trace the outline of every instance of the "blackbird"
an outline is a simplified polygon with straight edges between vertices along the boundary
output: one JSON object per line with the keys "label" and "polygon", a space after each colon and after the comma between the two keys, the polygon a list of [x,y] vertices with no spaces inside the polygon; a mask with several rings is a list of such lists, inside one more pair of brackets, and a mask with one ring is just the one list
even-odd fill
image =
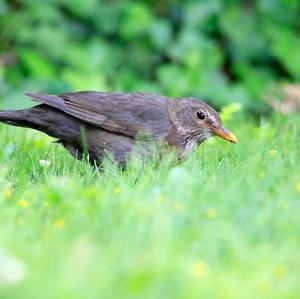
{"label": "blackbird", "polygon": [[233,143],[237,143],[237,138],[228,130],[223,127],[219,114],[205,102],[189,97],[183,97],[174,99],[164,96],[148,93],[118,93],[86,91],[55,95],[36,93],[26,93],[34,100],[41,103],[33,108],[15,111],[0,111],[0,121],[10,125],[32,128],[43,132],[57,139],[75,158],[80,159],[87,153],[91,162],[100,165],[107,153],[121,166],[125,165],[132,156],[139,156],[142,160],[155,153],[160,157],[170,150],[174,150],[179,161],[185,160],[195,149],[199,145],[208,138],[215,135],[219,136]]}

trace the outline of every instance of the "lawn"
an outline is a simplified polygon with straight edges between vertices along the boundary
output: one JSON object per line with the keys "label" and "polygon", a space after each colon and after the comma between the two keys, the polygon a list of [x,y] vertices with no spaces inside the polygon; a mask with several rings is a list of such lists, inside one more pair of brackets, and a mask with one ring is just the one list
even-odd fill
{"label": "lawn", "polygon": [[[213,138],[200,147],[192,157],[181,165],[173,166],[168,156],[157,166],[134,163],[122,172],[108,161],[103,172],[98,172],[85,163],[73,160],[67,152],[45,135],[28,129],[0,126],[0,295],[0,299],[137,298],[184,298],[207,299],[300,298],[300,121],[299,116],[283,117],[276,115],[260,120],[253,120],[239,112],[227,119],[226,126],[239,137],[239,145],[233,145],[217,138]],[[39,160],[51,161],[51,165],[44,163]]]}

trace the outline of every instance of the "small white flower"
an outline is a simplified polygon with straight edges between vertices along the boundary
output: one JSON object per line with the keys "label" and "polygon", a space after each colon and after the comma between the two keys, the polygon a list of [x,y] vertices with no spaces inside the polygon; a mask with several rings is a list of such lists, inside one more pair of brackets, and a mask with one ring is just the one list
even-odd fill
{"label": "small white flower", "polygon": [[27,269],[24,263],[19,259],[11,255],[6,251],[5,250],[0,248],[0,285],[16,285],[22,281],[26,276],[27,272]]}
{"label": "small white flower", "polygon": [[50,166],[51,165],[51,161],[47,160],[40,160],[39,162],[40,166],[45,167],[45,168]]}

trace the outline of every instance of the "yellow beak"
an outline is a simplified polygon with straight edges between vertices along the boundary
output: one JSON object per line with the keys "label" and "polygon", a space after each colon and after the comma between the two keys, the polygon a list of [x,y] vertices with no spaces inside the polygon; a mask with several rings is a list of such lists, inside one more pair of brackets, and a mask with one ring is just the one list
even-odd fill
{"label": "yellow beak", "polygon": [[223,127],[219,127],[221,128],[214,128],[213,130],[214,134],[228,141],[236,144],[238,141],[237,137],[231,132],[225,128]]}

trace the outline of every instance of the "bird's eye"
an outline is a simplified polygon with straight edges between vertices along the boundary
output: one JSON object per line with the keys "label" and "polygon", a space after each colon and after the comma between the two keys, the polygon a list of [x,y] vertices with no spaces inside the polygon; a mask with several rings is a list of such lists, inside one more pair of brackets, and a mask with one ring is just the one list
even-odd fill
{"label": "bird's eye", "polygon": [[200,111],[198,111],[197,114],[197,118],[201,120],[204,120],[206,117],[204,112]]}

